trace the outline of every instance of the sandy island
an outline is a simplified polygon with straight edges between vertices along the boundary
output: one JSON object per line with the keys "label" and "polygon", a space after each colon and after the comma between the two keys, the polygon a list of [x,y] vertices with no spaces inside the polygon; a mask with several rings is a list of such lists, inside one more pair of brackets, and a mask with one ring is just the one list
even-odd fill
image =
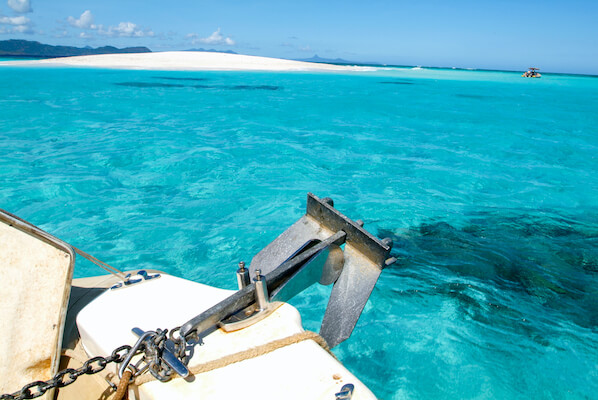
{"label": "sandy island", "polygon": [[273,58],[222,53],[208,52],[180,51],[176,52],[164,52],[92,55],[37,60],[0,62],[0,66],[66,66],[147,70],[250,70],[273,71],[360,71],[373,70],[368,67],[344,66],[329,64],[304,62]]}

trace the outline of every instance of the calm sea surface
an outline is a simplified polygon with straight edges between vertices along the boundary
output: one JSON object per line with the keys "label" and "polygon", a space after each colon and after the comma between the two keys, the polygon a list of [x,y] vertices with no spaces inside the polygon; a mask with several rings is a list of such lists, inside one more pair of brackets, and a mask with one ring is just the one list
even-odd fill
{"label": "calm sea surface", "polygon": [[[319,73],[172,72],[0,67],[0,206],[121,269],[153,268],[203,283],[234,289],[236,262],[250,258],[304,213],[307,191],[334,198],[336,207],[352,218],[365,220],[365,227],[378,237],[392,237],[398,262],[384,271],[351,339],[334,349],[339,358],[382,399],[490,398],[513,399],[596,399],[598,384],[598,78],[546,74],[540,79],[524,79],[515,73],[396,69],[344,74]],[[315,287],[293,300],[309,329],[318,330],[330,288]],[[103,273],[96,267],[79,259],[75,275],[81,277]]]}

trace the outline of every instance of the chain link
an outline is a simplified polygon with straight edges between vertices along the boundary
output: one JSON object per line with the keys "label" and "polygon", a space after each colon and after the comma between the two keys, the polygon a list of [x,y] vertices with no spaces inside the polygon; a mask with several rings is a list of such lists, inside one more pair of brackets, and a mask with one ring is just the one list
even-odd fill
{"label": "chain link", "polygon": [[90,375],[103,371],[109,363],[122,363],[130,349],[131,351],[131,346],[123,345],[114,350],[109,357],[104,358],[100,356],[94,357],[88,360],[78,369],[69,368],[59,371],[53,378],[46,381],[38,381],[32,382],[26,385],[19,391],[9,394],[4,394],[0,396],[0,400],[18,400],[33,399],[42,396],[49,390],[53,388],[59,388],[67,386],[76,381],[78,377],[85,374]]}
{"label": "chain link", "polygon": [[[48,390],[67,386],[76,381],[79,376],[95,374],[104,370],[108,364],[113,363],[119,364],[123,363],[133,348],[128,345],[123,345],[114,350],[109,357],[96,356],[88,360],[78,369],[69,368],[59,371],[53,378],[46,381],[37,381],[27,384],[19,391],[9,394],[0,395],[0,400],[18,400],[33,399],[44,395]],[[137,375],[149,369],[150,373],[159,380],[165,382],[172,378],[173,369],[162,361],[162,354],[167,338],[168,330],[157,330],[143,347],[145,354],[143,359],[147,362],[147,366],[137,371],[135,366],[129,365]],[[174,344],[174,354],[186,364],[187,358],[185,353],[186,342],[184,337],[175,338],[173,333],[180,331],[180,326],[171,331],[170,338]]]}

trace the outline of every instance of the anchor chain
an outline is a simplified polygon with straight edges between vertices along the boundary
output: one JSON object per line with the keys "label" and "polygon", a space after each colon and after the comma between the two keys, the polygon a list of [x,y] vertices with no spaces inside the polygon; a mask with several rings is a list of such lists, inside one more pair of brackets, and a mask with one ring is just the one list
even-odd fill
{"label": "anchor chain", "polygon": [[19,391],[9,394],[0,395],[0,400],[16,400],[31,399],[39,397],[45,394],[49,389],[65,387],[76,381],[78,377],[85,374],[90,375],[95,374],[104,370],[109,363],[122,363],[132,346],[124,345],[114,350],[110,356],[105,358],[100,356],[94,357],[88,360],[78,369],[69,368],[59,371],[53,378],[46,381],[35,381],[26,385]]}
{"label": "anchor chain", "polygon": [[[81,367],[76,369],[68,368],[60,371],[52,378],[46,381],[35,381],[26,385],[20,390],[11,394],[0,394],[0,400],[16,400],[33,399],[44,395],[48,390],[67,386],[76,381],[79,376],[95,374],[104,370],[109,363],[121,364],[119,371],[120,378],[125,370],[131,371],[131,380],[148,371],[158,380],[165,382],[173,377],[175,372],[181,374],[185,372],[189,359],[186,351],[187,341],[181,334],[176,337],[175,333],[179,331],[180,327],[170,330],[169,329],[144,332],[136,328],[134,332],[142,332],[135,346],[123,345],[114,350],[109,357],[96,356],[86,361]],[[130,362],[137,355],[142,355],[135,363]]]}

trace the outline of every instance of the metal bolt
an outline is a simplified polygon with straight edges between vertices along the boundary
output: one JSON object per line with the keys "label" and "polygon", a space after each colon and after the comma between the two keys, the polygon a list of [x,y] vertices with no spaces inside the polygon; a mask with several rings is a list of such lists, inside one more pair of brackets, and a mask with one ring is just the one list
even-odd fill
{"label": "metal bolt", "polygon": [[383,239],[382,238],[382,243],[386,246],[390,247],[391,249],[393,246],[393,242],[391,238],[387,237]]}
{"label": "metal bolt", "polygon": [[262,311],[268,308],[269,296],[266,279],[262,279],[261,270],[256,270],[255,285],[255,295],[256,301],[259,311]]}
{"label": "metal bolt", "polygon": [[332,207],[334,207],[334,202],[331,198],[327,197],[324,198],[320,200],[322,201],[322,202],[327,204],[331,206]]}
{"label": "metal bolt", "polygon": [[236,273],[238,286],[239,290],[243,289],[245,287],[251,283],[248,269],[245,268],[245,264],[244,260],[239,262],[239,267]]}

